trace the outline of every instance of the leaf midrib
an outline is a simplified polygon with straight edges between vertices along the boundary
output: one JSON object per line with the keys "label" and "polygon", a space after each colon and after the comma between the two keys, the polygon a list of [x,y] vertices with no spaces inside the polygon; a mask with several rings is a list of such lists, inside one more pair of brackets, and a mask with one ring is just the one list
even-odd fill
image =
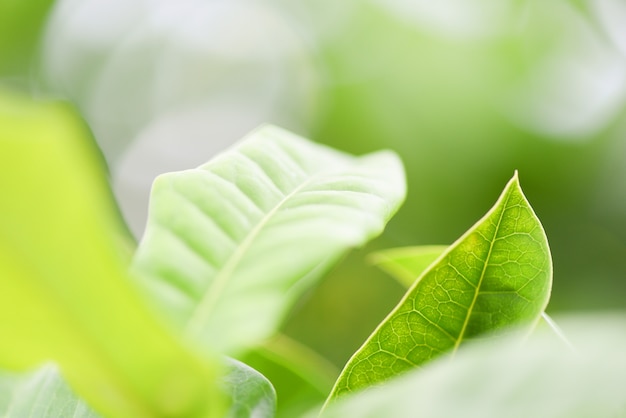
{"label": "leaf midrib", "polygon": [[306,180],[283,197],[257,224],[248,234],[222,267],[219,272],[211,282],[187,323],[184,333],[187,337],[193,338],[198,336],[214,309],[221,294],[226,287],[229,281],[244,255],[250,248],[257,237],[277,212],[293,197],[319,177],[317,173]]}
{"label": "leaf midrib", "polygon": [[482,285],[492,252],[504,216],[511,194],[509,189],[507,194],[499,216],[493,236],[491,240],[489,248],[479,280],[475,288],[475,292],[471,303],[468,309],[466,317],[459,335],[452,350],[452,357],[456,353],[460,345],[463,340],[476,302],[480,293],[480,289]]}

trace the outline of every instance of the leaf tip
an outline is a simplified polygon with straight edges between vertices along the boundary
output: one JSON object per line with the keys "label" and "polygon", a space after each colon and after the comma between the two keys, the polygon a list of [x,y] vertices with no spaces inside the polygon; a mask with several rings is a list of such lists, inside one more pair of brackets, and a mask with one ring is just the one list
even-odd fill
{"label": "leaf tip", "polygon": [[515,169],[513,175],[507,184],[507,185],[504,190],[511,190],[512,188],[517,189],[520,193],[521,191],[521,187],[519,179],[519,173],[517,169]]}

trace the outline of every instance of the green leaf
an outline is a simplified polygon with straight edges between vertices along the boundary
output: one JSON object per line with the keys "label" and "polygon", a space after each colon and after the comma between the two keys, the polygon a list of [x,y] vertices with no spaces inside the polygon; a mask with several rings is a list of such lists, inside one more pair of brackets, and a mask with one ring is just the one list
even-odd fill
{"label": "green leaf", "polygon": [[276,393],[270,381],[257,371],[243,363],[233,359],[229,359],[229,371],[224,380],[226,390],[231,396],[231,406],[226,416],[230,418],[247,418],[251,417],[260,418],[274,418],[276,410]]}
{"label": "green leaf", "polygon": [[53,0],[31,0],[27,1],[5,0],[0,0],[0,76],[28,76],[30,68],[35,61],[38,43],[49,11],[54,2]]}
{"label": "green leaf", "polygon": [[576,347],[576,351],[571,350],[556,339],[551,331],[534,333],[520,346],[520,339],[528,337],[525,331],[469,344],[456,354],[452,362],[448,356],[437,359],[420,370],[416,370],[391,380],[383,385],[340,398],[326,409],[322,417],[401,418],[414,415],[423,418],[444,418],[453,417],[476,418],[524,418],[528,417],[565,418],[626,417],[626,358],[622,352],[626,342],[626,318],[622,315],[598,315],[594,316],[576,316],[559,320]]}
{"label": "green leaf", "polygon": [[[74,393],[64,380],[55,366],[47,365],[38,370],[27,374],[6,373],[0,373],[0,418],[21,418],[26,417],[49,418],[67,417],[80,418],[96,418],[100,417],[85,402]],[[225,416],[229,418],[273,418],[275,414],[276,395],[270,382],[262,375],[248,366],[236,360],[228,359],[228,371],[222,380],[222,385],[226,393],[230,394],[231,400],[230,408]]]}
{"label": "green leaf", "polygon": [[370,262],[396,279],[401,284],[408,288],[413,285],[418,278],[449,246],[415,246],[413,247],[403,247],[379,251],[371,254],[368,256]]}
{"label": "green leaf", "polygon": [[398,157],[390,152],[381,152],[357,158],[308,141],[275,127],[267,126],[254,132],[238,145],[199,168],[160,176],[153,185],[147,230],[134,259],[134,271],[159,312],[165,312],[176,328],[181,329],[191,340],[198,340],[225,353],[232,354],[256,344],[273,334],[286,310],[301,292],[318,278],[350,248],[362,244],[382,231],[386,222],[396,211],[405,196],[404,172]]}
{"label": "green leaf", "polygon": [[444,353],[454,352],[465,342],[481,335],[514,324],[523,324],[530,327],[538,321],[548,301],[551,287],[552,273],[551,259],[546,237],[541,225],[520,189],[516,172],[495,205],[487,214],[439,257],[416,281],[400,302],[349,361],[342,372],[329,399],[333,399],[342,394],[364,388],[421,365]]}
{"label": "green leaf", "polygon": [[221,395],[216,382],[217,366],[198,358],[177,340],[143,303],[126,273],[128,259],[120,245],[122,228],[103,173],[103,165],[84,126],[66,106],[60,104],[36,103],[0,92],[0,336],[0,368],[16,371],[30,370],[50,361],[57,363],[73,389],[103,415],[114,417],[166,417],[170,416],[207,417],[221,414]]}
{"label": "green leaf", "polygon": [[67,417],[78,418],[100,418],[97,414],[82,400],[74,394],[70,387],[65,383],[55,366],[47,365],[38,370],[27,374],[0,373],[0,416],[4,418],[21,418],[26,417],[49,418]]}
{"label": "green leaf", "polygon": [[[402,247],[378,251],[369,255],[368,257],[373,264],[382,269],[408,288],[415,282],[432,262],[440,256],[446,250],[447,246],[415,246],[413,247]],[[543,328],[551,330],[565,345],[571,348],[571,344],[560,328],[550,317],[546,312],[543,312],[537,326]]]}

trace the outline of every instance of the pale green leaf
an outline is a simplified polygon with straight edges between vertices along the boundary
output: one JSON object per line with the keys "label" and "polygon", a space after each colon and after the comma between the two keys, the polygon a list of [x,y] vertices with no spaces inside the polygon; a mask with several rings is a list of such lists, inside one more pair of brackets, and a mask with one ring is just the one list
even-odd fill
{"label": "pale green leaf", "polygon": [[[456,354],[453,361],[447,356],[438,359],[422,368],[393,379],[380,386],[340,398],[326,409],[323,418],[357,417],[362,418],[403,418],[410,416],[425,418],[447,418],[452,417],[475,418],[569,418],[626,417],[626,356],[622,353],[626,342],[626,317],[604,315],[596,316],[563,318],[559,320],[577,348],[574,352],[557,340],[551,331],[535,333],[527,339],[527,331],[469,344]],[[520,344],[520,338],[525,338],[525,344]]]}
{"label": "pale green leaf", "polygon": [[57,368],[52,365],[46,365],[38,370],[27,374],[0,373],[0,418],[24,418],[28,417],[49,418],[69,417],[76,418],[100,418],[97,414],[82,400],[74,394],[70,387],[66,384],[59,373]]}
{"label": "pale green leaf", "polygon": [[223,380],[226,391],[231,395],[231,406],[226,416],[229,418],[274,418],[276,410],[276,393],[271,383],[261,374],[257,371],[243,363],[236,360],[230,359],[228,372]]}
{"label": "pale green leaf", "polygon": [[[48,418],[68,417],[77,418],[99,418],[99,415],[74,393],[61,376],[57,368],[52,365],[46,365],[38,370],[27,374],[0,372],[0,418],[23,418],[27,417]],[[273,418],[275,414],[276,395],[270,382],[262,375],[248,366],[236,360],[227,359],[227,372],[220,382],[224,392],[230,394],[231,401],[229,409],[225,416],[229,418]]]}
{"label": "pale green leaf", "polygon": [[341,394],[364,388],[421,365],[444,353],[456,351],[461,344],[478,336],[515,324],[523,324],[530,327],[538,321],[549,299],[552,277],[551,259],[546,237],[541,225],[520,189],[517,173],[507,185],[494,207],[477,223],[449,248],[419,277],[400,302],[349,361],[339,378],[331,395],[331,400]]}
{"label": "pale green leaf", "polygon": [[381,152],[357,158],[314,143],[272,126],[265,126],[251,134],[240,143],[199,168],[160,176],[153,185],[147,229],[134,260],[134,273],[159,312],[164,312],[176,328],[182,330],[190,338],[227,353],[234,353],[257,343],[273,334],[286,310],[300,293],[319,277],[351,247],[360,245],[381,232],[386,222],[396,211],[405,196],[404,172],[398,157],[390,152]]}
{"label": "pale green leaf", "polygon": [[0,368],[15,371],[31,370],[48,361],[54,361],[77,393],[103,414],[112,417],[164,417],[171,416],[204,417],[221,413],[216,380],[218,367],[200,359],[179,342],[142,302],[127,275],[127,260],[120,246],[120,223],[103,172],[103,166],[86,129],[69,108],[60,104],[37,103],[0,92],[0,336]]}
{"label": "pale green leaf", "polygon": [[412,286],[420,275],[449,247],[447,246],[415,246],[413,247],[402,247],[379,251],[373,253],[368,257],[370,262],[396,279],[401,284],[407,287]]}

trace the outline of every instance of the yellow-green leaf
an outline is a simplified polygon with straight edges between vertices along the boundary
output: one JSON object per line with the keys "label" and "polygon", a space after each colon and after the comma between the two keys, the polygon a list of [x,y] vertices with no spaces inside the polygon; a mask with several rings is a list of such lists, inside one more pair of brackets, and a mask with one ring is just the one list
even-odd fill
{"label": "yellow-green leaf", "polygon": [[0,339],[0,368],[16,371],[31,369],[49,361],[56,362],[73,389],[103,415],[113,417],[200,417],[219,416],[222,410],[216,380],[216,366],[199,359],[171,335],[143,304],[127,276],[127,259],[121,246],[122,228],[105,179],[103,164],[86,129],[66,105],[35,102],[0,92]]}

